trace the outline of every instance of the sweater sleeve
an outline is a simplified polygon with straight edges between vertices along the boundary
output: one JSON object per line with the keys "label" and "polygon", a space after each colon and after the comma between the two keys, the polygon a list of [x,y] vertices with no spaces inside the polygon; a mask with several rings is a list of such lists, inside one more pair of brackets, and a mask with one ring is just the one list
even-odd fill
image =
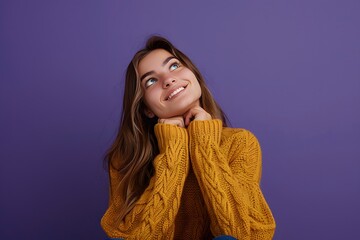
{"label": "sweater sleeve", "polygon": [[191,163],[203,194],[211,220],[211,232],[216,236],[226,234],[242,240],[249,240],[272,239],[275,228],[275,221],[262,193],[259,186],[261,171],[261,150],[258,142],[254,135],[245,130],[238,131],[221,143],[222,123],[220,120],[209,120],[207,121],[192,121],[188,128],[190,140],[190,151]]}
{"label": "sweater sleeve", "polygon": [[155,132],[157,139],[160,153],[153,162],[155,172],[144,192],[124,219],[118,219],[117,216],[123,202],[122,198],[116,195],[114,190],[118,185],[121,180],[121,177],[116,170],[110,169],[110,204],[108,209],[101,220],[102,227],[109,237],[114,238],[135,239],[158,239],[163,236],[168,239],[172,239],[175,227],[175,218],[179,208],[182,191],[189,168],[188,145],[188,137],[186,129],[167,124],[157,124],[155,127]]}

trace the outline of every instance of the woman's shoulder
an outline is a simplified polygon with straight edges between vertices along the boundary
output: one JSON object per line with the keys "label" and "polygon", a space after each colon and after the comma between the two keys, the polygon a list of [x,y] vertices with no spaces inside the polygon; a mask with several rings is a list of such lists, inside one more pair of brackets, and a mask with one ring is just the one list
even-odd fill
{"label": "woman's shoulder", "polygon": [[228,142],[236,143],[234,142],[240,143],[244,143],[248,145],[250,144],[251,145],[255,144],[256,145],[260,145],[258,140],[257,138],[252,131],[249,130],[244,128],[240,128],[224,127],[222,131],[221,141],[224,143],[224,142]]}
{"label": "woman's shoulder", "polygon": [[256,138],[256,136],[250,130],[243,128],[237,128],[227,127],[223,127],[222,133],[223,137],[228,138],[235,137],[252,138]]}

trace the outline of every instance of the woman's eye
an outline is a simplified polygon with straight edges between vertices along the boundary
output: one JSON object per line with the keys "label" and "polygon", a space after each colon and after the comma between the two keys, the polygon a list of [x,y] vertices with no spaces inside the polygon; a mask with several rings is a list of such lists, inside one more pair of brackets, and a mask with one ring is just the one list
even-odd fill
{"label": "woman's eye", "polygon": [[147,80],[145,84],[145,87],[148,87],[152,85],[156,82],[156,79],[155,78],[151,78]]}
{"label": "woman's eye", "polygon": [[178,63],[173,63],[172,65],[171,63],[170,69],[171,71],[176,69],[180,67],[180,64]]}

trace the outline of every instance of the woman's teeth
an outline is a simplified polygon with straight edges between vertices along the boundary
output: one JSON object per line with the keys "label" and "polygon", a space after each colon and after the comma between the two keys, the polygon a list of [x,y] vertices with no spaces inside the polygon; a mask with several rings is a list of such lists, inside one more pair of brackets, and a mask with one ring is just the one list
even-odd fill
{"label": "woman's teeth", "polygon": [[186,88],[183,87],[181,87],[175,90],[175,91],[170,94],[167,100],[169,100],[174,96]]}

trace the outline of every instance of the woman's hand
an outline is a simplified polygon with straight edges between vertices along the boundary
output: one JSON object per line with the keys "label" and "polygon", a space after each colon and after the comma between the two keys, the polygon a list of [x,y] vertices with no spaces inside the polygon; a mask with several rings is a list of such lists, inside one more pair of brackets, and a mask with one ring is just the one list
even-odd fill
{"label": "woman's hand", "polygon": [[184,115],[185,126],[187,127],[193,119],[194,120],[210,120],[212,119],[211,115],[202,108],[203,107],[198,106],[193,108],[192,108],[187,112]]}
{"label": "woman's hand", "polygon": [[180,127],[184,128],[185,127],[184,120],[183,116],[178,116],[174,117],[165,119],[158,119],[159,124],[160,123],[169,124],[178,125],[176,126]]}
{"label": "woman's hand", "polygon": [[212,119],[211,115],[204,110],[204,109],[199,106],[192,108],[188,111],[182,116],[178,116],[170,118],[164,119],[159,119],[158,121],[159,123],[170,124],[176,125],[183,128],[188,126],[192,120],[210,120]]}

